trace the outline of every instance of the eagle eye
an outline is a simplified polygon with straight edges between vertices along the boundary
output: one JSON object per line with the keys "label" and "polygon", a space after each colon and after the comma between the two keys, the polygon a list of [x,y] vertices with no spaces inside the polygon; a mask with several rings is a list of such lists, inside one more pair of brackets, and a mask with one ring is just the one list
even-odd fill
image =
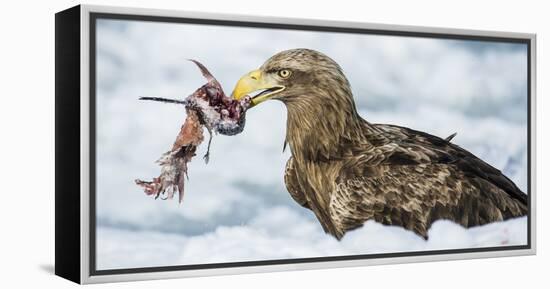
{"label": "eagle eye", "polygon": [[278,76],[284,79],[285,79],[291,76],[292,72],[290,70],[286,69],[282,69],[278,71]]}

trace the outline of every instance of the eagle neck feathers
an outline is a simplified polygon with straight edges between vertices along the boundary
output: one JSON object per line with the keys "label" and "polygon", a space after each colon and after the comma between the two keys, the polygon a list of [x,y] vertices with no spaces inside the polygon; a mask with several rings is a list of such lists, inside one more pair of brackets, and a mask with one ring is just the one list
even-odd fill
{"label": "eagle neck feathers", "polygon": [[318,91],[314,94],[300,96],[299,100],[286,104],[288,112],[287,123],[287,133],[285,142],[287,142],[292,154],[296,184],[299,184],[307,204],[320,220],[325,231],[333,233],[338,231],[329,213],[330,200],[345,159],[352,157],[353,152],[350,148],[359,147],[369,147],[369,134],[375,134],[375,128],[360,117],[356,110],[351,93],[345,90],[340,90],[337,95],[331,95],[329,91]]}
{"label": "eagle neck feathers", "polygon": [[[331,92],[317,91],[317,93],[302,97],[297,101],[287,103],[288,116],[287,121],[286,140],[294,157],[299,161],[328,162],[332,160],[339,160],[346,156],[347,149],[355,145],[368,146],[369,134],[374,134],[376,129],[358,115],[350,92]],[[336,98],[344,101],[337,101],[329,93],[344,94]]]}

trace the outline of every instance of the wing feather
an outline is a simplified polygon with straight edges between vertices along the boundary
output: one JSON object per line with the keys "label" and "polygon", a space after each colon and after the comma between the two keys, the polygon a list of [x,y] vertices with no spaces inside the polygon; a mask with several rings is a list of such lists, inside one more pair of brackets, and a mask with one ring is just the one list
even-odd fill
{"label": "wing feather", "polygon": [[467,227],[479,225],[527,214],[527,196],[509,179],[498,170],[462,148],[436,136],[402,127],[386,125],[377,125],[378,129],[385,134],[387,141],[376,147],[369,148],[349,159],[337,181],[336,190],[331,194],[330,213],[338,231],[335,236],[340,237],[346,232],[361,226],[367,220],[372,219],[383,224],[398,225],[411,230],[422,236],[427,237],[427,230],[434,221],[440,219],[448,219]]}
{"label": "wing feather", "polygon": [[[527,203],[527,195],[523,192],[507,177],[500,171],[461,147],[445,140],[427,133],[393,125],[377,125],[377,126],[389,128],[400,131],[399,135],[395,133],[393,134],[401,137],[392,141],[398,141],[401,147],[409,153],[402,156],[405,159],[412,159],[415,157],[409,152],[419,151],[429,157],[429,163],[436,163],[453,165],[465,173],[466,177],[474,176],[485,180],[505,191],[513,198],[526,205]],[[385,163],[390,164],[394,164],[390,155]]]}
{"label": "wing feather", "polygon": [[330,209],[331,217],[338,227],[337,237],[342,235],[346,232],[361,226],[366,220],[373,219],[378,222],[389,225],[397,225],[413,231],[426,238],[429,227],[437,219],[448,219],[467,227],[480,225],[516,216],[522,216],[526,211],[526,206],[511,197],[507,193],[490,182],[480,178],[465,178],[463,173],[455,167],[445,164],[423,164],[414,166],[406,165],[386,165],[378,167],[379,172],[373,176],[363,176],[343,181],[336,186],[336,191],[331,195]]}
{"label": "wing feather", "polygon": [[290,157],[286,165],[284,177],[284,181],[287,189],[293,199],[300,205],[306,208],[311,209],[308,205],[306,197],[302,190],[298,179],[296,174],[296,170],[295,170],[293,157]]}

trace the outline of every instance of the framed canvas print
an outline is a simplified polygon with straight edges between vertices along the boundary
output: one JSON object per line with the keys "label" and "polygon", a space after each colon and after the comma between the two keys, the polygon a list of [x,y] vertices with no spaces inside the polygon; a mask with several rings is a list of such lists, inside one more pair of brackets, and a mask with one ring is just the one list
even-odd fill
{"label": "framed canvas print", "polygon": [[535,122],[535,35],[529,34],[228,15],[81,5],[56,13],[56,274],[79,283],[90,283],[195,276],[522,255],[535,254]]}

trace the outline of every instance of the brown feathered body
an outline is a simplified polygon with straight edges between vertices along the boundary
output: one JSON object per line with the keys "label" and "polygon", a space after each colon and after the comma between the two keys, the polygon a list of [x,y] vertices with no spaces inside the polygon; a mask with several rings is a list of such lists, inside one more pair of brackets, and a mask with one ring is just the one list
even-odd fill
{"label": "brown feathered body", "polygon": [[288,110],[286,139],[292,155],[287,164],[284,180],[288,191],[295,201],[314,212],[324,230],[339,239],[347,232],[363,225],[365,221],[372,220],[384,224],[401,226],[427,238],[427,231],[432,223],[439,219],[448,219],[467,227],[475,226],[525,215],[527,211],[527,196],[508,178],[495,168],[450,141],[422,132],[399,126],[369,123],[357,113],[350,86],[340,67],[333,60],[318,52],[306,49],[295,49],[276,54],[261,67],[264,72],[285,68],[293,69],[293,76],[284,83],[288,89],[278,99],[284,102]]}

